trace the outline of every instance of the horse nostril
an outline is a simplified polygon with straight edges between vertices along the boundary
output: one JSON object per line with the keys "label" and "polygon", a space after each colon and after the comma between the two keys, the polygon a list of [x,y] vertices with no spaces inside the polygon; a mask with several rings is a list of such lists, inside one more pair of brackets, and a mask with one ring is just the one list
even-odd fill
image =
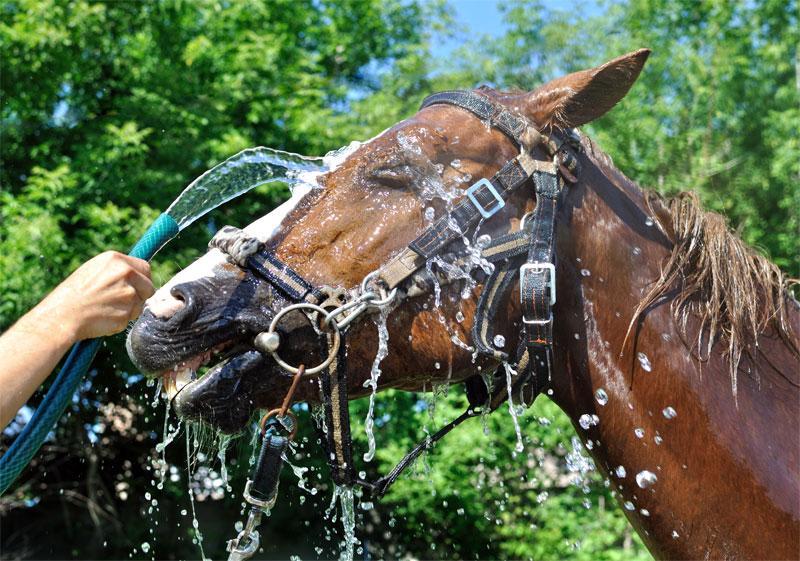
{"label": "horse nostril", "polygon": [[185,290],[183,285],[174,286],[170,291],[173,300],[172,309],[173,307],[172,318],[179,321],[185,318],[186,314],[192,314],[196,306],[195,305],[194,299],[189,291]]}

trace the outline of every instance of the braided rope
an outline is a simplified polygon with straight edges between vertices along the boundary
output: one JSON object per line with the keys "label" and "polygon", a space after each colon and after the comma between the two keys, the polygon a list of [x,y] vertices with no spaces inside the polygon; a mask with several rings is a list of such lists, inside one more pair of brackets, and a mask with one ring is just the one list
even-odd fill
{"label": "braided rope", "polygon": [[256,238],[247,234],[244,230],[228,225],[219,230],[209,242],[208,247],[211,249],[216,248],[227,254],[236,264],[243,268],[247,267],[247,259],[258,252],[261,246],[261,242]]}

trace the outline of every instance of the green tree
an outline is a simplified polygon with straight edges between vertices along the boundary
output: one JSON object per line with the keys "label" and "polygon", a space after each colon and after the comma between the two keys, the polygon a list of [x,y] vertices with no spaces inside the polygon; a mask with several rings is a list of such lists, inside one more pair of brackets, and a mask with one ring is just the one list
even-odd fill
{"label": "green tree", "polygon": [[[260,145],[317,155],[347,143],[363,125],[348,110],[353,97],[364,99],[383,87],[384,79],[412,61],[424,61],[431,27],[447,15],[440,5],[391,0],[221,2],[217,1],[97,2],[54,0],[17,0],[0,4],[2,154],[0,160],[0,330],[5,329],[87,257],[106,249],[128,250],[151,222],[193,178],[242,148]],[[159,507],[145,499],[160,481],[152,472],[153,447],[162,438],[161,415],[151,407],[152,392],[130,365],[120,337],[108,338],[77,399],[37,458],[3,500],[3,552],[39,557],[124,558],[135,548],[149,558],[139,545],[146,540],[160,557],[196,557],[191,525],[179,512],[187,508],[184,471],[167,475]],[[157,285],[200,254],[216,224],[242,224],[266,213],[289,194],[278,184],[258,189],[251,197],[213,212],[205,222],[187,230],[155,259],[153,276]],[[239,508],[232,497],[228,505],[232,514],[222,522],[205,503],[197,506],[216,555],[224,546]],[[185,465],[180,443],[166,451],[171,466]],[[155,509],[153,524],[131,524]],[[177,538],[167,519],[184,523]],[[4,437],[5,446],[20,428],[14,424]],[[249,445],[235,450],[247,460]]]}

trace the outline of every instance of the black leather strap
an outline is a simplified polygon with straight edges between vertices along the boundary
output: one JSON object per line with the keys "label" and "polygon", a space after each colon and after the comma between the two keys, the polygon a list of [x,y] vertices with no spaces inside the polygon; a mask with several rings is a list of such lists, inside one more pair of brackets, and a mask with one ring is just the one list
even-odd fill
{"label": "black leather strap", "polygon": [[516,115],[501,105],[494,102],[490,98],[473,91],[451,90],[435,93],[425,98],[421,105],[421,109],[434,104],[444,103],[460,107],[469,111],[488,122],[490,126],[499,129],[515,141],[518,145],[522,146],[521,136],[527,127],[532,125],[528,120]]}
{"label": "black leather strap", "polygon": [[[427,259],[435,255],[443,248],[462,235],[479,222],[482,215],[470,198],[464,198],[456,206],[451,213],[440,218],[421,235],[409,244],[410,248],[423,257]],[[488,180],[500,198],[505,201],[511,193],[530,178],[520,163],[518,157],[510,161],[490,179]],[[486,184],[478,186],[472,194],[484,210],[489,210],[499,203]],[[452,226],[457,225],[457,229]]]}
{"label": "black leather strap", "polygon": [[521,268],[520,283],[522,315],[524,328],[522,345],[527,349],[529,360],[529,369],[535,376],[535,388],[540,392],[551,379],[552,349],[553,339],[552,330],[553,326],[552,305],[555,299],[555,220],[559,199],[559,181],[555,166],[551,171],[538,171],[533,175],[537,188],[537,204],[531,226],[531,241],[526,264]]}

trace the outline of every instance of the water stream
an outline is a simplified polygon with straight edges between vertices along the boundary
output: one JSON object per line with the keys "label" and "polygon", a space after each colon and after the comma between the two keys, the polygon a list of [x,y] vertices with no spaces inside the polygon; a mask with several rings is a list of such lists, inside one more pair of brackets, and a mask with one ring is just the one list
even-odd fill
{"label": "water stream", "polygon": [[209,211],[242,194],[258,186],[275,181],[281,181],[291,184],[295,183],[304,173],[317,173],[325,171],[322,158],[308,157],[264,147],[245,149],[206,172],[192,182],[165,212],[177,222],[181,231]]}

